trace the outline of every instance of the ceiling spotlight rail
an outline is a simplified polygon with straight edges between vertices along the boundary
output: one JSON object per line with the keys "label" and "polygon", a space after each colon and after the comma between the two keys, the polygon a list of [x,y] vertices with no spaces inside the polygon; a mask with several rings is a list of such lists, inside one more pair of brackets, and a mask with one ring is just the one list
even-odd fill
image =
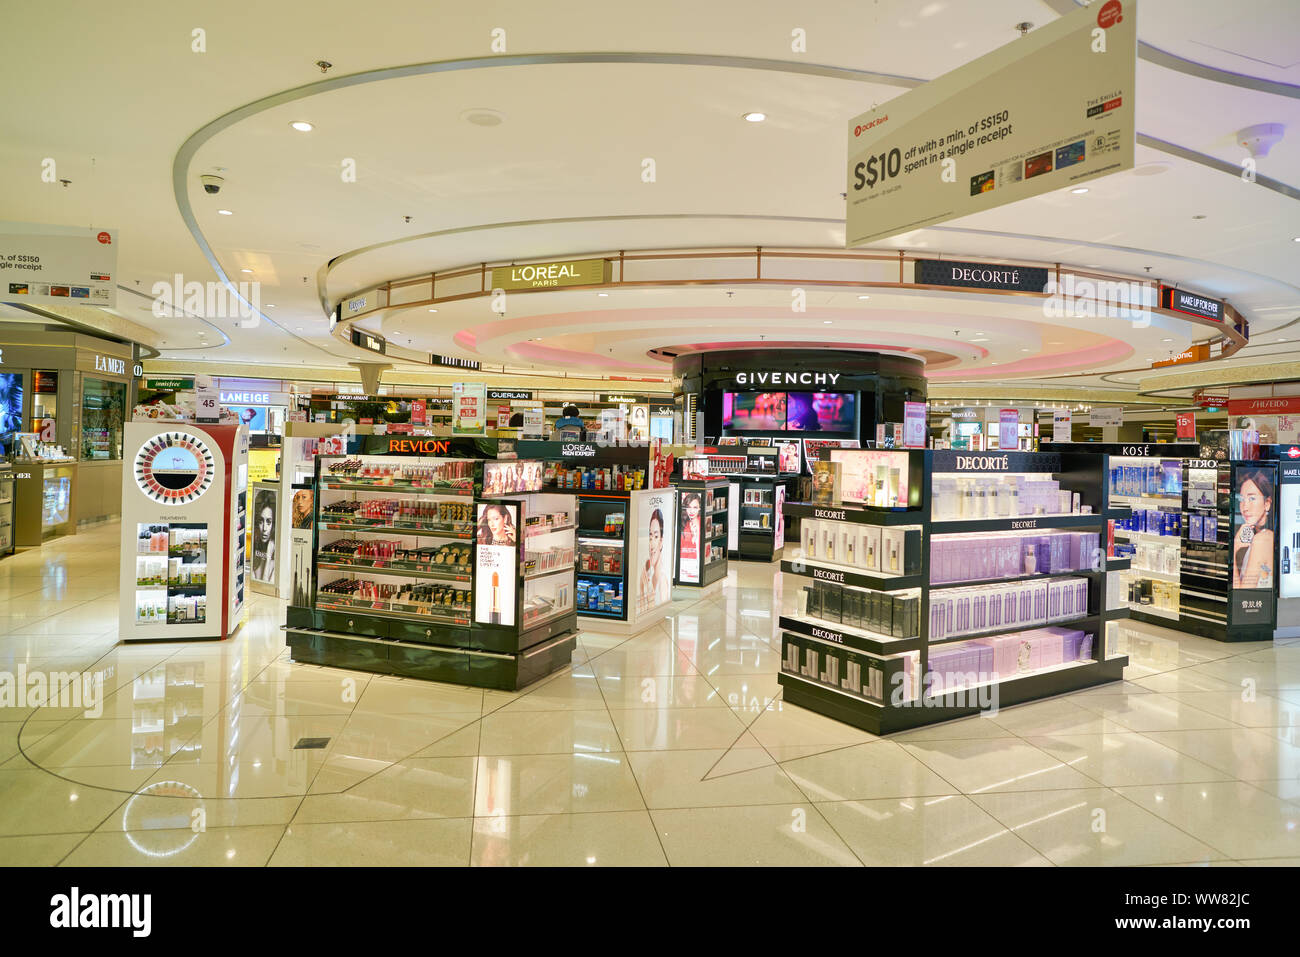
{"label": "ceiling spotlight rail", "polygon": [[[905,250],[855,251],[808,248],[772,248],[756,246],[586,253],[557,260],[530,259],[476,263],[389,280],[336,299],[331,333],[341,342],[351,344],[350,326],[365,319],[381,319],[388,313],[487,297],[503,292],[513,295],[589,289],[601,296],[622,288],[710,286],[737,287],[744,285],[837,288],[896,292],[917,291],[961,295],[1026,297],[1043,300],[1064,296],[1080,316],[1105,317],[1117,306],[1207,327],[1201,342],[1217,348],[1212,358],[1228,357],[1247,344],[1245,319],[1226,302],[1222,322],[1159,308],[1160,280],[1149,275],[1135,276],[1051,263],[978,258],[960,260],[932,250],[910,253]],[[936,265],[961,264],[961,276],[942,283]],[[390,345],[393,356],[414,361],[427,361],[427,354]]]}

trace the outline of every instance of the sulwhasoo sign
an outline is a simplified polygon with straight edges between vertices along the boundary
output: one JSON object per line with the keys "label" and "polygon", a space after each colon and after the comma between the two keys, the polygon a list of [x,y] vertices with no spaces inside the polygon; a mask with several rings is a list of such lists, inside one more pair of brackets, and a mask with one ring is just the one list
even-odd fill
{"label": "sulwhasoo sign", "polygon": [[835,385],[841,375],[837,373],[789,372],[770,372],[736,372],[735,385],[765,385],[769,386],[786,385]]}

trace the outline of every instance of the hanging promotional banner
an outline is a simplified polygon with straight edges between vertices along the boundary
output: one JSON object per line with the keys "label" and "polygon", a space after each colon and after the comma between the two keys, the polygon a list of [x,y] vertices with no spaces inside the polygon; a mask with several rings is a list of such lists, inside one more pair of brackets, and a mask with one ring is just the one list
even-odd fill
{"label": "hanging promotional banner", "polygon": [[90,305],[116,309],[117,230],[9,222],[0,222],[0,301],[31,305]]}
{"label": "hanging promotional banner", "polygon": [[1177,413],[1176,420],[1176,437],[1180,440],[1194,440],[1196,435],[1195,418],[1195,414],[1191,412]]}
{"label": "hanging promotional banner", "polygon": [[515,587],[518,574],[517,563],[518,543],[518,505],[503,503],[479,503],[477,507],[477,521],[475,559],[475,619],[478,623],[512,626],[515,622]]}
{"label": "hanging promotional banner", "polygon": [[1279,592],[1280,598],[1300,598],[1300,464],[1282,462],[1279,466]]}
{"label": "hanging promotional banner", "polygon": [[1019,448],[1019,411],[1015,409],[1001,409],[999,419],[999,448],[1003,450],[1013,450]]}
{"label": "hanging promotional banner", "polygon": [[530,439],[544,439],[544,413],[542,408],[525,408],[523,412],[523,438]]}
{"label": "hanging promotional banner", "polygon": [[1068,410],[1054,410],[1053,415],[1053,442],[1072,442],[1072,412]]}
{"label": "hanging promotional banner", "polygon": [[1137,27],[1136,0],[1101,0],[1044,25],[982,57],[854,118],[848,128],[846,246],[854,247],[1048,192],[1133,167],[1135,147],[1134,97]]}
{"label": "hanging promotional banner", "polygon": [[486,435],[486,386],[481,383],[454,383],[453,388],[453,412],[452,435]]}
{"label": "hanging promotional banner", "polygon": [[700,581],[701,553],[708,544],[703,542],[701,517],[704,493],[700,491],[682,491],[681,496],[682,522],[678,560],[678,577],[681,582],[695,584]]}
{"label": "hanging promotional banner", "polygon": [[1096,408],[1090,411],[1090,422],[1093,427],[1117,427],[1122,424],[1123,414],[1122,408],[1116,407]]}
{"label": "hanging promotional banner", "polygon": [[925,402],[904,402],[903,445],[908,448],[924,448],[926,444],[927,409]]}

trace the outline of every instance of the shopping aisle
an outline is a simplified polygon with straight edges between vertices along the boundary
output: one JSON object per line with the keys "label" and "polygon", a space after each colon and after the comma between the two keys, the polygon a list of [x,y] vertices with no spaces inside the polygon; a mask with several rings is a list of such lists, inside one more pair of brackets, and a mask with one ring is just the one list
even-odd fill
{"label": "shopping aisle", "polygon": [[[227,643],[116,645],[118,527],[103,527],[0,562],[0,666],[10,691],[19,677],[88,674],[104,693],[60,709],[5,698],[0,716],[0,861],[7,864],[573,864],[1227,864],[1235,861],[1289,864],[1300,858],[1300,746],[1300,641],[1235,646],[1128,627],[1129,681],[883,739],[779,702],[777,608],[793,606],[772,565],[738,564],[718,597],[676,604],[668,622],[630,639],[584,632],[572,668],[520,693],[486,691],[297,665],[285,658],[282,602],[254,595],[247,625]],[[308,738],[326,739],[322,748],[294,748]]]}

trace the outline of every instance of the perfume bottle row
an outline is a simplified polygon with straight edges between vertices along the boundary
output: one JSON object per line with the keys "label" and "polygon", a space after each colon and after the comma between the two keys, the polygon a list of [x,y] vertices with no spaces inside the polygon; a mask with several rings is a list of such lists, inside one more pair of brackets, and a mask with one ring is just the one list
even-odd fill
{"label": "perfume bottle row", "polygon": [[168,526],[164,524],[138,524],[137,547],[137,554],[162,554],[167,552],[169,543]]}
{"label": "perfume bottle row", "polygon": [[320,585],[318,591],[326,602],[338,600],[348,604],[363,605],[381,610],[387,607],[426,613],[466,612],[470,606],[470,592],[466,589],[458,589],[446,584],[424,583],[379,583],[362,579],[344,578]]}
{"label": "perfume bottle row", "polygon": [[919,656],[915,652],[884,658],[879,658],[841,646],[830,645],[812,638],[786,633],[783,638],[782,670],[878,704],[903,702],[916,699]]}
{"label": "perfume bottle row", "polygon": [[1109,471],[1109,494],[1131,497],[1148,496],[1182,496],[1182,466],[1179,460],[1162,460],[1158,462],[1145,462],[1133,464],[1111,464]]}
{"label": "perfume bottle row", "polygon": [[530,537],[547,534],[555,530],[567,528],[573,525],[573,513],[566,511],[532,514],[527,516],[524,523],[526,537]]}
{"label": "perfume bottle row", "polygon": [[872,572],[910,574],[919,571],[921,533],[919,528],[901,527],[884,527],[846,522],[803,518],[801,522],[801,537],[803,557],[808,560]]}
{"label": "perfume bottle row", "polygon": [[930,593],[929,616],[929,640],[1004,628],[1024,627],[1081,617],[1088,614],[1088,579],[1063,578],[1040,581],[1003,583],[965,588],[948,589]]}
{"label": "perfume bottle row", "polygon": [[611,536],[622,537],[624,532],[625,520],[625,512],[612,512],[606,514],[603,520],[602,533]]}
{"label": "perfume bottle row", "polygon": [[430,524],[437,523],[470,522],[473,516],[473,505],[466,502],[438,502],[415,499],[364,499],[355,501],[344,501],[329,503],[322,508],[322,515],[325,519],[344,521],[360,519],[391,524],[395,523]]}
{"label": "perfume bottle row", "polygon": [[450,460],[431,465],[402,463],[364,462],[359,458],[329,463],[326,469],[331,478],[355,484],[400,485],[431,488],[444,486],[465,487],[473,483],[474,472],[474,462],[470,460]]}
{"label": "perfume bottle row", "polygon": [[377,561],[401,562],[438,568],[442,567],[467,571],[470,565],[471,549],[470,545],[452,544],[423,548],[406,548],[399,540],[374,540],[340,539],[322,546],[319,554],[323,558],[362,560],[370,562]]}
{"label": "perfume bottle row", "polygon": [[594,546],[587,543],[579,547],[577,558],[578,570],[609,575],[622,575],[624,548],[611,546]]}
{"label": "perfume bottle row", "polygon": [[202,595],[187,596],[181,595],[172,595],[168,597],[167,624],[189,624],[202,623],[206,621],[206,596]]}
{"label": "perfume bottle row", "polygon": [[535,550],[526,549],[524,553],[524,571],[529,574],[542,571],[548,571],[561,568],[575,566],[575,556],[573,547],[555,547],[555,548]]}
{"label": "perfume bottle row", "polygon": [[927,694],[934,696],[981,683],[1001,680],[1074,662],[1092,660],[1093,635],[1080,630],[1057,626],[981,638],[930,649],[926,680]]}
{"label": "perfume bottle row", "polygon": [[1128,531],[1180,538],[1182,530],[1182,512],[1175,508],[1147,509],[1133,508],[1130,516],[1114,520],[1116,531]]}
{"label": "perfume bottle row", "polygon": [[587,581],[579,578],[577,585],[577,611],[595,611],[616,615],[622,615],[624,607],[624,594],[622,581],[608,582]]}
{"label": "perfume bottle row", "polygon": [[1133,571],[1145,571],[1176,576],[1180,571],[1180,549],[1177,541],[1170,544],[1139,542],[1133,546],[1132,567]]}
{"label": "perfume bottle row", "polygon": [[205,554],[208,539],[206,525],[197,528],[170,526],[169,531],[169,539],[168,554],[173,557],[181,557],[192,561]]}
{"label": "perfume bottle row", "polygon": [[726,554],[726,550],[722,542],[712,544],[707,548],[704,559],[704,564],[710,564],[724,558]]}
{"label": "perfume bottle row", "polygon": [[1192,541],[1217,542],[1219,530],[1219,515],[1215,514],[1205,514],[1189,513],[1186,518],[1188,529],[1188,538]]}
{"label": "perfume bottle row", "polygon": [[869,631],[879,635],[900,638],[915,637],[919,632],[920,596],[914,593],[893,594],[817,581],[801,590],[798,614]]}
{"label": "perfume bottle row", "polygon": [[573,468],[555,467],[548,465],[546,475],[546,484],[565,489],[631,491],[645,489],[646,470],[642,468],[634,468],[618,465],[610,467],[591,467],[581,466]]}
{"label": "perfume bottle row", "polygon": [[1081,505],[1078,493],[1061,488],[1058,480],[1041,475],[993,475],[965,478],[938,475],[934,477],[932,519],[938,521],[989,519],[1014,516],[1090,513],[1092,508]]}
{"label": "perfume bottle row", "polygon": [[1127,582],[1127,600],[1130,605],[1137,608],[1152,607],[1175,615],[1179,613],[1180,599],[1180,585],[1177,583],[1141,578],[1140,575]]}
{"label": "perfume bottle row", "polygon": [[935,535],[931,537],[930,578],[932,585],[1037,574],[1056,574],[1061,572],[1095,570],[1100,564],[1100,532],[1059,531],[1055,532],[1013,532]]}

